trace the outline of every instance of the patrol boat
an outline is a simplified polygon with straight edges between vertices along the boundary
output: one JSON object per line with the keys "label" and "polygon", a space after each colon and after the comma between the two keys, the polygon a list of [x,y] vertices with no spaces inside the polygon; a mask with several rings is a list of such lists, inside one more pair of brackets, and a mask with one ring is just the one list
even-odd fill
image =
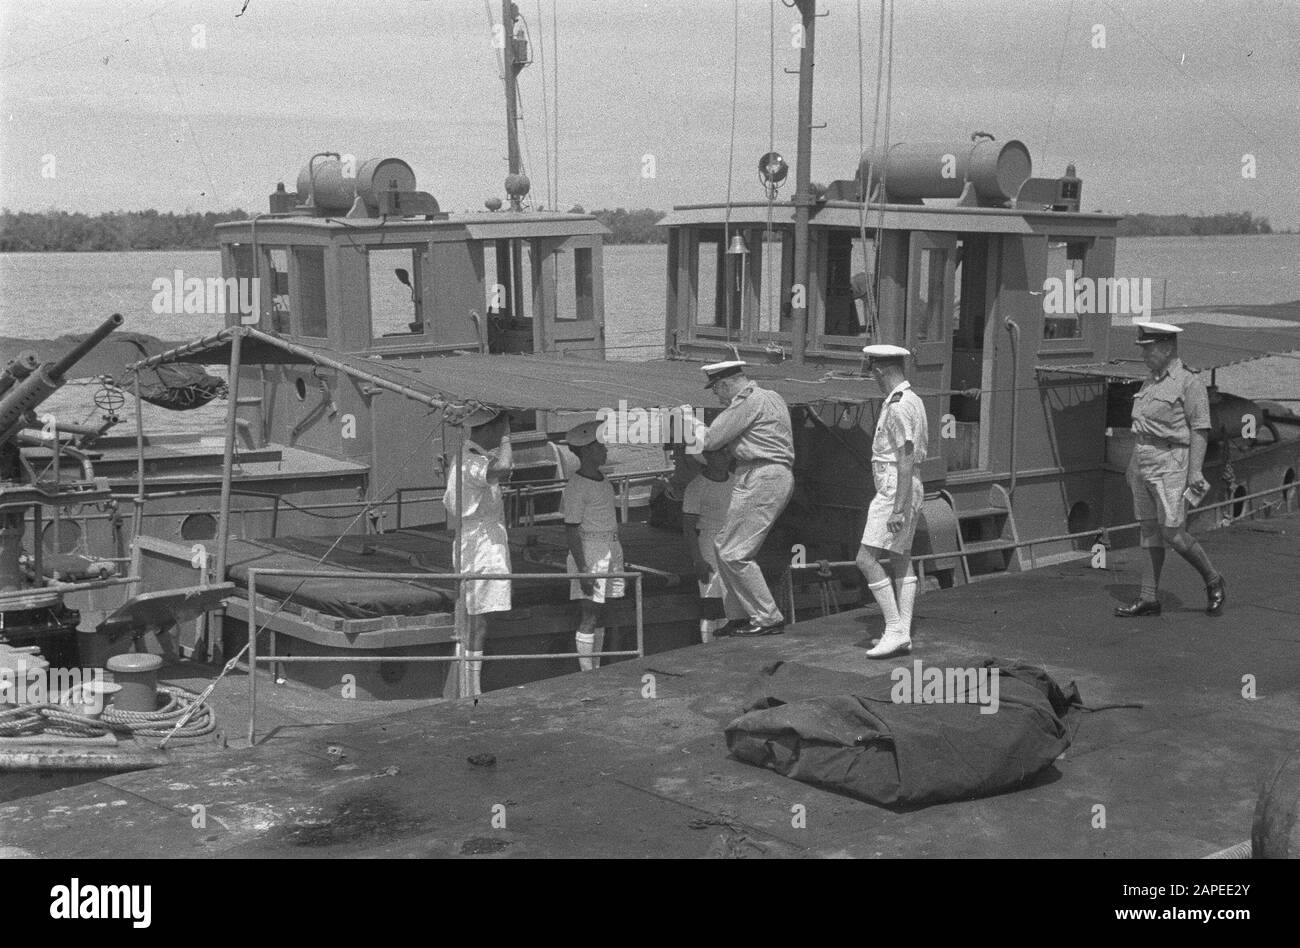
{"label": "patrol boat", "polygon": [[[1130,414],[1133,396],[1145,375],[1132,322],[1152,312],[1139,274],[1115,273],[1118,215],[1082,211],[1083,181],[1070,164],[1060,176],[1035,177],[1026,144],[982,132],[935,143],[889,142],[865,154],[846,178],[824,185],[812,181],[813,69],[817,17],[813,0],[798,0],[802,42],[793,195],[780,197],[792,170],[782,155],[769,151],[756,161],[763,199],[677,206],[662,221],[668,240],[665,346],[670,357],[711,361],[740,354],[775,379],[813,366],[828,381],[860,374],[864,344],[897,343],[913,352],[907,376],[926,404],[932,444],[922,472],[927,497],[913,550],[931,586],[950,586],[1078,556],[1094,548],[1135,543],[1132,502],[1124,475],[1132,448]],[[1179,349],[1183,364],[1207,376],[1214,424],[1203,472],[1213,487],[1190,521],[1194,531],[1237,518],[1294,510],[1300,455],[1300,417],[1280,404],[1253,402],[1218,389],[1217,369],[1300,347],[1300,327],[1259,330],[1184,322]],[[773,564],[800,546],[792,581],[824,585],[828,567],[855,583],[854,558],[872,493],[870,441],[881,396],[864,380],[861,404],[796,407],[796,497],[770,540]]]}
{"label": "patrol boat", "polygon": [[[217,659],[241,647],[241,626],[266,624],[278,674],[324,687],[337,685],[338,658],[385,659],[362,669],[360,697],[444,694],[441,667],[401,661],[448,652],[455,627],[450,585],[417,577],[376,581],[373,573],[448,571],[451,561],[438,507],[438,459],[448,452],[439,409],[473,400],[511,408],[534,439],[535,475],[552,482],[563,467],[552,436],[607,405],[652,409],[700,401],[698,363],[739,355],[754,363],[752,376],[784,394],[797,419],[797,494],[760,558],[793,614],[800,595],[829,612],[858,585],[852,562],[870,496],[869,435],[879,396],[858,370],[865,342],[896,341],[914,351],[911,378],[926,402],[936,441],[923,472],[928,494],[915,551],[930,585],[946,586],[1068,558],[1121,539],[1132,512],[1125,482],[1127,404],[1141,374],[1126,331],[1110,318],[1123,299],[1114,266],[1117,216],[1081,211],[1082,181],[1071,167],[1059,178],[1035,178],[1026,146],[978,132],[967,142],[896,144],[866,156],[850,177],[821,187],[811,181],[813,5],[799,3],[805,32],[794,197],[777,200],[790,168],[775,152],[759,160],[765,200],[676,207],[668,217],[668,285],[664,361],[634,365],[555,355],[602,352],[604,228],[589,215],[517,211],[527,188],[511,150],[510,211],[446,215],[400,159],[353,162],[340,153],[311,156],[292,191],[276,189],[266,215],[221,226],[223,278],[259,281],[255,307],[230,314],[224,331],[139,363],[139,372],[175,364],[226,364],[232,381],[225,438],[195,454],[142,434],[117,445],[102,437],[81,460],[100,472],[131,463],[136,478],[114,513],[119,563],[139,578],[134,592],[234,581],[241,588],[224,613],[228,642],[211,621],[181,629],[180,648]],[[1249,514],[1293,505],[1299,428],[1293,415],[1215,392],[1216,430],[1205,470],[1215,488],[1199,521]],[[624,649],[642,652],[693,640],[694,588],[682,579],[673,505],[660,502],[626,545],[655,601],[649,638]],[[1293,333],[1258,334],[1190,324],[1183,336],[1183,361],[1204,371],[1299,345]],[[544,654],[573,630],[572,606],[549,593],[500,621],[489,641],[499,648],[533,636]],[[561,573],[562,543],[546,533],[543,483],[517,491],[517,563]],[[512,671],[510,662],[489,662],[484,687],[572,670],[574,662],[556,658]],[[1104,288],[1104,319],[1068,292],[1059,313],[1043,306],[1052,280]],[[270,577],[255,596],[249,569],[369,570],[371,577]],[[89,610],[103,620],[121,603],[96,601]],[[166,465],[186,471],[178,484],[159,481]],[[508,81],[521,58],[513,40]]]}

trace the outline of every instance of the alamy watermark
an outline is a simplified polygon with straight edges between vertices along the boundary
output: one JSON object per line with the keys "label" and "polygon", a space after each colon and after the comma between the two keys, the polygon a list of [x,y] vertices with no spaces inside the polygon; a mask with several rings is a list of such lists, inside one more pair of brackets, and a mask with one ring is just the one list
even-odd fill
{"label": "alamy watermark", "polygon": [[223,315],[236,312],[250,317],[255,314],[260,300],[260,278],[185,277],[183,270],[175,269],[171,277],[158,277],[152,281],[151,288],[155,293],[151,306],[155,314]]}
{"label": "alamy watermark", "polygon": [[967,703],[980,705],[979,714],[995,714],[999,706],[1000,669],[988,667],[924,667],[918,658],[910,666],[900,666],[893,669],[890,676],[894,684],[891,690],[891,700],[895,703],[935,704],[940,703]]}
{"label": "alamy watermark", "polygon": [[596,436],[604,444],[632,444],[643,445],[684,444],[689,452],[702,449],[705,426],[692,407],[687,405],[670,408],[630,408],[626,400],[620,400],[616,409],[604,408],[598,409],[597,418],[602,424]]}
{"label": "alamy watermark", "polygon": [[1066,270],[1065,278],[1051,277],[1044,281],[1043,311],[1048,315],[1114,314],[1150,317],[1152,312],[1152,280],[1148,277],[1113,277],[1093,278],[1080,276],[1076,278],[1073,270]]}
{"label": "alamy watermark", "polygon": [[59,668],[19,661],[14,666],[0,666],[0,704],[25,705],[65,704],[78,713],[96,715],[104,709],[103,670],[98,668]]}

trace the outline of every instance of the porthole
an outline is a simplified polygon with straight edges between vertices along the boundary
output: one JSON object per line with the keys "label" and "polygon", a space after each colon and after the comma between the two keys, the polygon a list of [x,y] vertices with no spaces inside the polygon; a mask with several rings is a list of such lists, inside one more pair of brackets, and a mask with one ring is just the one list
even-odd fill
{"label": "porthole", "polygon": [[207,540],[215,537],[217,530],[217,519],[210,514],[206,513],[197,513],[186,516],[181,523],[180,534],[183,539],[190,540]]}

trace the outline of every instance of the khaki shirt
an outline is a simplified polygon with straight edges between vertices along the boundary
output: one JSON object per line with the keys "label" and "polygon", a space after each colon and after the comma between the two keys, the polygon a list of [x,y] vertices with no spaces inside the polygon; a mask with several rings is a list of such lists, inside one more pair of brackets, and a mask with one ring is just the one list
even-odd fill
{"label": "khaki shirt", "polygon": [[1180,359],[1174,358],[1159,377],[1151,377],[1146,380],[1134,399],[1132,410],[1132,429],[1137,434],[1168,441],[1177,446],[1190,446],[1192,430],[1207,430],[1212,427],[1207,390],[1197,374],[1184,367]]}
{"label": "khaki shirt", "polygon": [[778,393],[758,386],[750,380],[708,428],[702,449],[711,451],[727,448],[735,459],[744,462],[770,462],[792,467],[794,458],[792,428],[789,409],[784,400]]}
{"label": "khaki shirt", "polygon": [[872,462],[899,463],[905,443],[911,441],[914,447],[914,462],[919,467],[926,459],[928,444],[928,422],[923,402],[911,389],[910,383],[905,380],[892,390],[885,400],[878,420],[872,445]]}

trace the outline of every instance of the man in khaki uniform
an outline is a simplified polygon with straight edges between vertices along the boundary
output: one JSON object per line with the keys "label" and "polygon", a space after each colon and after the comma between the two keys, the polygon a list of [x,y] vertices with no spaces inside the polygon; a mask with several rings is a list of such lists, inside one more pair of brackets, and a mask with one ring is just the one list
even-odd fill
{"label": "man in khaki uniform", "polygon": [[727,451],[735,461],[735,481],[726,519],[715,540],[716,566],[721,583],[728,616],[748,615],[748,623],[730,632],[737,637],[780,634],[786,623],[754,558],[774,524],[787,505],[793,489],[792,467],[794,458],[793,436],[789,408],[779,393],[757,386],[744,374],[744,361],[727,361],[703,366],[707,384],[725,408],[708,428],[702,443],[703,451]]}
{"label": "man in khaki uniform", "polygon": [[1127,606],[1116,607],[1115,614],[1124,618],[1161,614],[1158,590],[1167,545],[1195,567],[1206,583],[1208,615],[1220,614],[1226,597],[1225,583],[1199,543],[1187,531],[1184,493],[1189,486],[1199,490],[1209,489],[1201,470],[1211,423],[1207,391],[1197,375],[1186,369],[1177,355],[1177,336],[1182,330],[1175,325],[1151,322],[1140,324],[1137,343],[1143,347],[1144,361],[1150,374],[1135,398],[1132,410],[1132,427],[1136,441],[1126,477],[1134,496],[1135,513],[1141,525],[1141,544],[1148,552],[1139,598]]}

